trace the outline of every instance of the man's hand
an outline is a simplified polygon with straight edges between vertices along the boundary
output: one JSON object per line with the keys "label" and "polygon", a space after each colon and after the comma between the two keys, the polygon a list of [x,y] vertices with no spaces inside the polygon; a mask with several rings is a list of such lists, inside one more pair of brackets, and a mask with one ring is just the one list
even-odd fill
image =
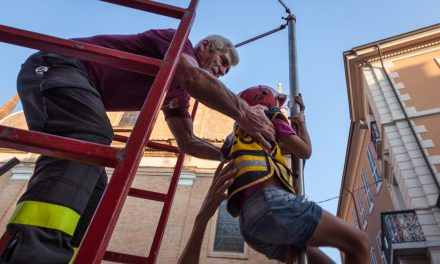
{"label": "man's hand", "polygon": [[244,112],[244,116],[242,120],[237,121],[239,126],[244,130],[252,137],[258,141],[265,149],[270,150],[271,146],[270,141],[275,142],[275,130],[273,125],[271,121],[267,117],[264,111],[266,107],[259,105],[254,106],[248,106],[247,111]]}
{"label": "man's hand", "polygon": [[217,209],[221,203],[223,201],[227,198],[227,194],[225,192],[232,184],[236,175],[237,171],[236,169],[232,170],[232,166],[233,162],[231,162],[223,169],[224,163],[225,162],[221,162],[216,170],[213,181],[204,200],[198,215],[199,220],[208,221],[214,214]]}

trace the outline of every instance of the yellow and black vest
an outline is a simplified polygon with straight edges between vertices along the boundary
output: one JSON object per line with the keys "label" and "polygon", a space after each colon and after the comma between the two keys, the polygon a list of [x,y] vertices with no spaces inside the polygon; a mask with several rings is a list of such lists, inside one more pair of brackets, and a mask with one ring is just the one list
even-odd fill
{"label": "yellow and black vest", "polygon": [[[276,175],[289,191],[296,193],[291,183],[292,179],[292,173],[288,168],[285,160],[282,155],[278,142],[273,143],[271,152],[267,153],[261,145],[255,140],[244,132],[241,128],[236,126],[233,133],[228,138],[222,148],[223,155],[234,163],[234,167],[238,172],[234,182],[228,190],[228,202],[227,207],[228,211],[232,216],[237,217],[241,209],[241,205],[238,194],[245,189],[267,180],[272,176]],[[281,119],[287,122],[287,118],[282,114],[279,108],[266,111],[266,115],[272,120]]]}

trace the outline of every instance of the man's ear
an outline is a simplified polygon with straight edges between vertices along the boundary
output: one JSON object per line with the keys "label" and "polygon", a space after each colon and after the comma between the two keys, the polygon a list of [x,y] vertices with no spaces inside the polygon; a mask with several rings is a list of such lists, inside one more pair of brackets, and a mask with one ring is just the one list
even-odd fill
{"label": "man's ear", "polygon": [[200,45],[200,49],[201,51],[205,51],[205,50],[209,49],[209,41],[205,39],[205,40],[202,41]]}

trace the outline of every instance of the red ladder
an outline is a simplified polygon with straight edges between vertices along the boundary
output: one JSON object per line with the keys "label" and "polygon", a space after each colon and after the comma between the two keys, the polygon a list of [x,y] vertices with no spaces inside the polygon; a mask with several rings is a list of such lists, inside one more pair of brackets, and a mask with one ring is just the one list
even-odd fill
{"label": "red ladder", "polygon": [[[101,165],[115,168],[104,195],[79,249],[74,263],[99,263],[103,260],[124,263],[155,263],[158,255],[184,159],[184,154],[179,152],[176,147],[148,141],[160,108],[172,79],[179,59],[193,22],[198,1],[192,0],[186,9],[146,0],[102,0],[104,1],[166,16],[181,20],[168,51],[162,61],[129,53],[41,34],[10,27],[0,25],[0,41],[31,48],[109,65],[123,69],[151,75],[156,77],[130,136],[126,137],[116,135],[114,140],[126,142],[126,146],[122,149],[83,141],[9,127],[0,125],[0,146],[25,151],[43,154],[49,156]],[[127,195],[163,202],[163,208],[148,257],[106,251],[109,242]],[[144,152],[145,147],[179,153],[169,188],[167,193],[160,193],[131,188],[131,185]],[[0,251],[4,248],[9,238],[6,232],[0,240]],[[193,119],[197,108],[196,102],[191,115]]]}

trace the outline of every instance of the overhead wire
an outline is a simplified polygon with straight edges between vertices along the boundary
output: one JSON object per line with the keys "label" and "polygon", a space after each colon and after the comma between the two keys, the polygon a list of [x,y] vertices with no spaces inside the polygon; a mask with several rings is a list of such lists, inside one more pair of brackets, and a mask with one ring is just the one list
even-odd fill
{"label": "overhead wire", "polygon": [[274,29],[256,36],[244,41],[234,45],[237,48],[244,45],[249,43],[267,36],[282,30],[286,28],[290,20],[296,20],[295,16],[292,14],[290,10],[285,3],[281,0],[276,0],[285,8],[285,13],[286,11],[287,15],[286,17],[280,17],[285,20],[286,20],[286,22],[278,27]]}
{"label": "overhead wire", "polygon": [[344,193],[344,194],[332,197],[321,201],[315,203],[322,203],[326,202],[339,198],[343,197],[347,195],[351,195],[354,192],[358,192],[356,191],[362,190],[373,185],[375,185],[383,181],[381,180],[383,179],[376,181],[370,184],[366,185],[362,187],[359,187],[357,188],[352,191],[346,190]]}

